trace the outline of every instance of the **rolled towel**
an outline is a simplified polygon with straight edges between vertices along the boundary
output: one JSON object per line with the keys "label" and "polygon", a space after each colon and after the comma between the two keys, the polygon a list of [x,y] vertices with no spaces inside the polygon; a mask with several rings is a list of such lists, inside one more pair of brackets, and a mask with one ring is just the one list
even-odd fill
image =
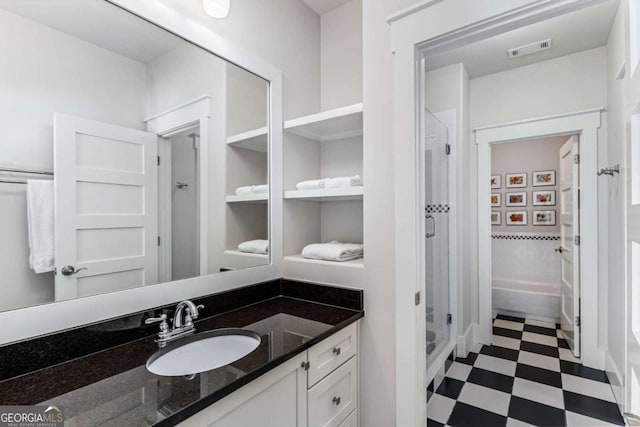
{"label": "rolled towel", "polygon": [[268,254],[269,241],[265,240],[257,239],[259,240],[254,240],[243,242],[238,245],[238,250],[241,252],[261,254]]}
{"label": "rolled towel", "polygon": [[330,179],[328,178],[323,178],[325,179],[310,180],[299,182],[301,183],[296,184],[296,188],[299,190],[312,190],[321,189],[325,187],[325,185],[326,181]]}
{"label": "rolled towel", "polygon": [[261,194],[268,193],[269,191],[269,187],[266,183],[265,185],[254,185],[252,189],[252,192],[256,194]]}
{"label": "rolled towel", "polygon": [[55,250],[54,237],[55,233],[54,214],[54,182],[50,180],[27,180],[27,212],[28,240],[30,252],[29,257],[29,265],[36,274],[44,273],[53,271],[55,266]]}
{"label": "rolled towel", "polygon": [[253,186],[243,186],[236,189],[235,192],[236,195],[247,195],[252,194],[252,190]]}
{"label": "rolled towel", "polygon": [[326,182],[324,188],[345,188],[357,186],[361,186],[362,184],[360,175],[356,175],[351,177],[343,177],[329,178]]}
{"label": "rolled towel", "polygon": [[320,243],[307,245],[302,252],[303,258],[341,262],[364,257],[363,256],[363,245],[359,244],[341,243],[336,241],[332,241],[328,243]]}

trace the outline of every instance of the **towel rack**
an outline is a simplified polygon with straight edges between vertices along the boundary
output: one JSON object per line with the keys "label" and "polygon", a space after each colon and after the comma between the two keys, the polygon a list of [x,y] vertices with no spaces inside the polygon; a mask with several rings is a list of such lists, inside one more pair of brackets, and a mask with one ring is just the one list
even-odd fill
{"label": "towel rack", "polygon": [[[0,172],[14,173],[27,174],[42,175],[49,176],[53,176],[54,174],[53,172],[40,170],[28,169],[6,168],[0,168]],[[0,178],[0,183],[21,184],[25,184],[28,182],[23,179],[8,179]]]}

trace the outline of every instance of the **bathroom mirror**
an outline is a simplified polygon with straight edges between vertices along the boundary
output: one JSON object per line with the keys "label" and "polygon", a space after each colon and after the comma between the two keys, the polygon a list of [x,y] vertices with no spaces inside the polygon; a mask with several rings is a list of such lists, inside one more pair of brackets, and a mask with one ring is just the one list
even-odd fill
{"label": "bathroom mirror", "polygon": [[113,292],[269,264],[269,82],[105,0],[0,0],[0,127],[4,130],[0,146],[0,265],[3,296],[0,302],[1,311]]}

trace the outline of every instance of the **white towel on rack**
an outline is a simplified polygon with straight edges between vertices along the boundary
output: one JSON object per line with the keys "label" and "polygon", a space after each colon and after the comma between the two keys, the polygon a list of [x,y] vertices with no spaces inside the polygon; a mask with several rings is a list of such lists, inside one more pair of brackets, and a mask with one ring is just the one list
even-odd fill
{"label": "white towel on rack", "polygon": [[302,255],[304,258],[339,262],[351,260],[364,257],[363,244],[342,243],[337,241],[332,241],[327,243],[319,243],[307,245],[302,251]]}
{"label": "white towel on rack", "polygon": [[259,240],[254,240],[243,242],[238,245],[238,251],[243,252],[261,254],[268,254],[269,241],[265,240],[257,239]]}
{"label": "white towel on rack", "polygon": [[42,273],[54,271],[54,182],[49,180],[27,180],[27,206],[28,236],[30,252],[29,259],[29,264],[35,273]]}
{"label": "white towel on rack", "polygon": [[236,195],[247,195],[252,194],[252,192],[253,186],[241,186],[243,187],[238,187],[235,191]]}
{"label": "white towel on rack", "polygon": [[324,188],[345,188],[357,186],[361,186],[362,184],[360,175],[356,175],[349,177],[347,176],[343,177],[329,178],[325,183]]}
{"label": "white towel on rack", "polygon": [[266,184],[262,185],[254,185],[252,189],[252,192],[256,194],[264,194],[269,192],[269,186]]}
{"label": "white towel on rack", "polygon": [[312,190],[321,189],[325,187],[325,183],[330,179],[328,178],[323,178],[325,179],[308,180],[300,182],[296,184],[296,188],[299,190]]}

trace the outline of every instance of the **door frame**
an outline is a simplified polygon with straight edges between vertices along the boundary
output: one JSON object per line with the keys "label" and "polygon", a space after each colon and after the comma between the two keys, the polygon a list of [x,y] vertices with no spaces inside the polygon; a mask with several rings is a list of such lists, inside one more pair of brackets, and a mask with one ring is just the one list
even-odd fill
{"label": "door frame", "polygon": [[478,303],[479,323],[475,336],[480,343],[487,345],[491,344],[492,334],[492,294],[490,202],[491,145],[561,135],[580,135],[580,168],[579,172],[581,193],[580,206],[580,219],[581,233],[580,237],[581,317],[582,363],[586,366],[598,369],[604,369],[605,352],[598,344],[598,327],[599,323],[598,302],[598,184],[597,180],[598,152],[598,131],[601,126],[601,118],[604,108],[586,111],[526,120],[507,124],[484,127],[474,130],[478,153],[477,187],[478,201],[478,272],[479,292]]}
{"label": "door frame", "polygon": [[158,154],[161,160],[158,174],[159,188],[159,234],[161,238],[161,243],[158,248],[159,256],[159,277],[162,282],[171,280],[171,273],[172,247],[170,238],[172,230],[171,205],[171,174],[167,166],[170,162],[171,151],[170,142],[162,140],[190,128],[198,128],[200,139],[198,158],[199,202],[199,259],[200,275],[210,274],[208,270],[209,258],[209,175],[209,123],[212,113],[211,103],[214,98],[210,95],[203,95],[192,100],[163,112],[154,115],[145,119],[148,131],[157,134],[160,139],[158,145]]}

